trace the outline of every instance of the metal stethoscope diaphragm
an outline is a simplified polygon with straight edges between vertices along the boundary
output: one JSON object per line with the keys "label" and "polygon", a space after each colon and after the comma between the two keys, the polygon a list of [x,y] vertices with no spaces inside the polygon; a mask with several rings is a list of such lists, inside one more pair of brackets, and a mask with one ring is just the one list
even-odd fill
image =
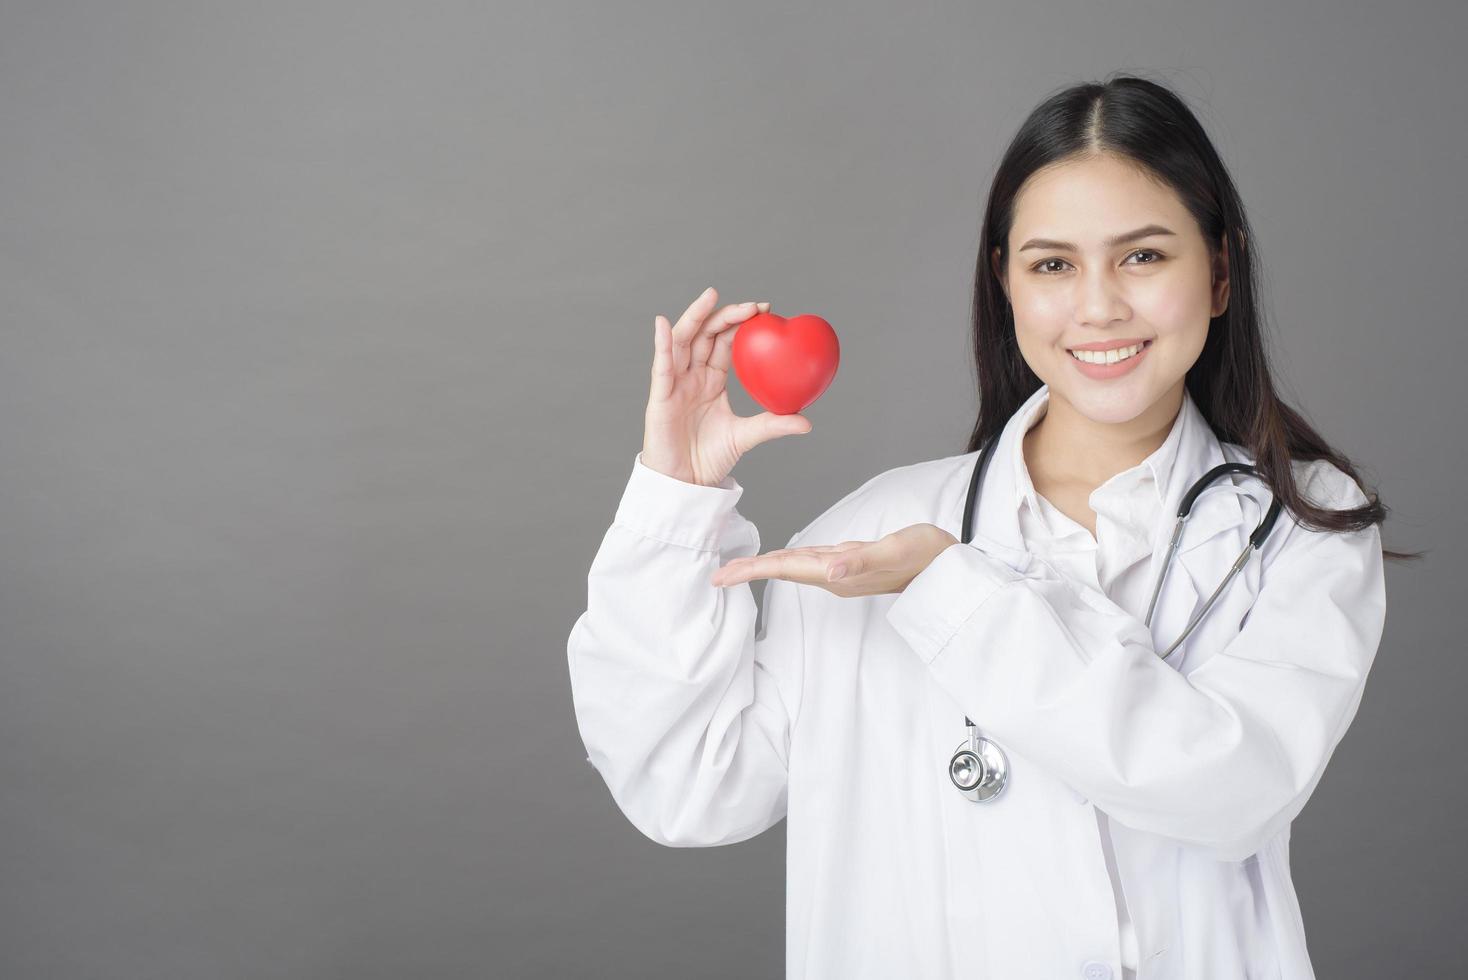
{"label": "metal stethoscope diaphragm", "polygon": [[965,797],[976,802],[986,802],[998,796],[1008,783],[1008,759],[997,743],[978,733],[977,727],[966,719],[970,737],[957,748],[949,763],[949,778]]}
{"label": "metal stethoscope diaphragm", "polygon": [[[989,802],[1000,796],[1007,784],[1010,770],[1007,756],[996,742],[980,733],[970,718],[964,717],[969,736],[953,753],[948,766],[949,778],[965,797],[976,802]],[[1209,486],[1227,474],[1238,473],[1263,479],[1257,469],[1250,464],[1229,462],[1216,466],[1203,475],[1182,498],[1167,554],[1153,589],[1144,621],[1149,626],[1168,572],[1181,544],[1183,530],[1195,501]],[[1282,505],[1275,499],[1250,536],[1248,543],[1227,574],[1202,607],[1190,620],[1179,637],[1158,655],[1166,659],[1196,627],[1253,553],[1260,549],[1277,519]],[[979,490],[985,469],[999,439],[996,434],[982,449],[972,475],[962,523],[962,543],[970,543]]]}

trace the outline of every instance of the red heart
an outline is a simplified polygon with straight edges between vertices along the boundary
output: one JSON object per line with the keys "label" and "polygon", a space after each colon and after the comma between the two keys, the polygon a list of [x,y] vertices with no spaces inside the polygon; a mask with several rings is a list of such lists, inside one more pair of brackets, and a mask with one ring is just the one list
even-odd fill
{"label": "red heart", "polygon": [[824,318],[808,314],[787,318],[765,311],[738,324],[732,344],[732,363],[740,382],[753,399],[770,412],[782,415],[799,413],[822,395],[835,377],[839,361],[839,343],[833,328]]}

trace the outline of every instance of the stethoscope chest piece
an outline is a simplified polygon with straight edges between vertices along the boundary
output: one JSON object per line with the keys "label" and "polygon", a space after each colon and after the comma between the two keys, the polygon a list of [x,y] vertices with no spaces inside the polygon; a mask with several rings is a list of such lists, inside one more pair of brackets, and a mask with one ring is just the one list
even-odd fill
{"label": "stethoscope chest piece", "polygon": [[1003,750],[993,741],[979,734],[971,726],[970,737],[959,745],[949,762],[949,777],[962,794],[971,801],[986,802],[999,796],[1007,784],[1008,762]]}

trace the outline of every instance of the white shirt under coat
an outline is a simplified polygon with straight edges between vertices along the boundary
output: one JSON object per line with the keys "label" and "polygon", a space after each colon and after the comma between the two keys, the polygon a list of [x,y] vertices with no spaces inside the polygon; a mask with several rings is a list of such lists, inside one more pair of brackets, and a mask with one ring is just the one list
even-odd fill
{"label": "white shirt under coat", "polygon": [[[639,457],[588,574],[588,605],[568,636],[568,664],[577,723],[591,761],[625,817],[650,840],[676,847],[741,842],[787,820],[786,976],[794,980],[904,977],[1104,980],[1214,977],[1314,978],[1289,867],[1289,832],[1357,709],[1384,626],[1385,592],[1379,528],[1343,534],[1307,530],[1283,512],[1266,543],[1167,662],[1157,656],[1224,577],[1268,503],[1267,491],[1252,477],[1221,481],[1198,499],[1149,631],[1141,622],[1183,492],[1217,463],[1252,460],[1239,445],[1219,442],[1189,396],[1161,448],[1092,492],[1097,537],[1034,494],[1020,448],[1023,434],[1043,413],[1049,389],[1042,385],[1006,424],[984,482],[972,543],[951,545],[900,594],[843,599],[818,587],[768,579],[761,630],[750,582],[719,589],[709,579],[725,561],[762,552],[758,530],[734,508],[744,490],[731,476],[714,488],[685,483],[643,466]],[[888,469],[846,495],[792,538],[789,547],[875,539],[914,523],[932,522],[958,537],[974,452]],[[966,736],[965,715],[1006,750],[1012,770],[1005,794],[989,804],[967,801],[948,780],[948,759]],[[1330,508],[1356,507],[1367,499],[1347,475],[1324,460],[1294,465],[1305,496]]]}

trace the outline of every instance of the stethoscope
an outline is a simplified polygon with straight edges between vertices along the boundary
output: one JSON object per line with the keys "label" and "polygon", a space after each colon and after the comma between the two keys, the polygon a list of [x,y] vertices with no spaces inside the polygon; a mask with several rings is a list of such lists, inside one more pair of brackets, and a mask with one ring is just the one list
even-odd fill
{"label": "stethoscope", "polygon": [[[1006,755],[994,741],[980,734],[973,721],[965,717],[969,738],[958,746],[949,763],[949,777],[963,795],[976,802],[988,802],[999,796],[1008,783],[1009,765]],[[1238,473],[1263,479],[1256,467],[1249,464],[1230,462],[1216,466],[1196,481],[1182,499],[1166,557],[1151,596],[1143,624],[1149,626],[1165,579],[1180,545],[1184,528],[1196,499],[1212,484],[1227,474]],[[1204,605],[1191,619],[1179,637],[1160,654],[1164,660],[1196,627],[1228,585],[1246,564],[1250,555],[1259,550],[1270,533],[1281,509],[1280,501],[1272,499],[1271,505],[1250,536],[1248,544]],[[962,543],[970,543],[978,494],[986,467],[998,440],[997,434],[981,450],[971,478],[962,523]]]}

